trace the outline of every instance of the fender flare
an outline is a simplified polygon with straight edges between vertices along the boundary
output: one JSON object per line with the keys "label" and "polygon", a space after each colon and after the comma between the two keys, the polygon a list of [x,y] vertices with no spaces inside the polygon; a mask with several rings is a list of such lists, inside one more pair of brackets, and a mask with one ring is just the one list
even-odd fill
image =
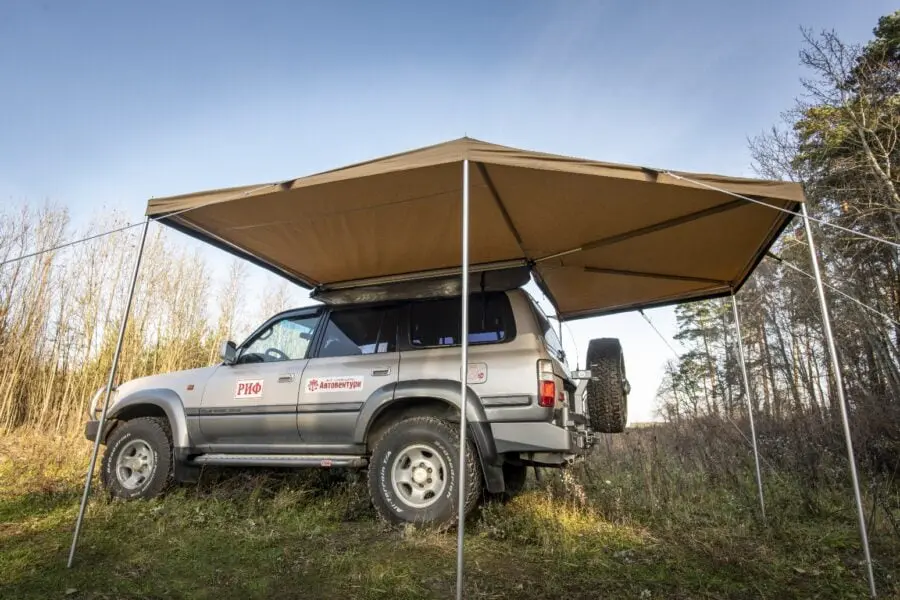
{"label": "fender flare", "polygon": [[[403,381],[381,387],[370,395],[361,408],[354,432],[354,443],[364,444],[372,424],[385,409],[397,402],[410,399],[433,399],[445,402],[459,410],[462,404],[459,381],[438,379]],[[466,416],[468,432],[476,446],[487,486],[489,491],[499,493],[505,490],[500,460],[490,425],[480,398],[471,388],[467,386],[466,399]]]}
{"label": "fender flare", "polygon": [[168,419],[172,435],[173,445],[176,450],[190,448],[191,445],[188,430],[185,410],[180,396],[171,389],[160,388],[135,391],[119,400],[112,406],[108,415],[108,419],[115,419],[128,408],[143,405],[151,405],[163,409]]}

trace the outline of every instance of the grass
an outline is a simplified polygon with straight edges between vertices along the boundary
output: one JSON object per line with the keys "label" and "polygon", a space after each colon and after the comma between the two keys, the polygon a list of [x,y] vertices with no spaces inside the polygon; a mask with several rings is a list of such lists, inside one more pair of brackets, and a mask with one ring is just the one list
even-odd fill
{"label": "grass", "polygon": [[[314,471],[296,472],[221,470],[205,473],[200,485],[178,487],[162,499],[144,502],[111,502],[96,493],[89,509],[74,569],[64,568],[88,453],[86,441],[15,434],[0,441],[0,599],[58,598],[103,599],[195,598],[220,600],[254,598],[353,598],[393,600],[452,597],[455,578],[455,536],[411,528],[400,531],[385,527],[374,518],[361,479]],[[683,473],[675,487],[638,476],[639,468],[627,470],[593,461],[564,477],[551,475],[506,505],[488,504],[468,524],[466,538],[466,596],[470,598],[857,598],[867,594],[852,510],[835,495],[834,510],[803,516],[792,501],[795,490],[783,481],[768,487],[772,519],[767,527],[755,518],[752,481],[714,487],[700,474]],[[897,581],[900,544],[895,536],[872,532],[881,597],[900,597]]]}

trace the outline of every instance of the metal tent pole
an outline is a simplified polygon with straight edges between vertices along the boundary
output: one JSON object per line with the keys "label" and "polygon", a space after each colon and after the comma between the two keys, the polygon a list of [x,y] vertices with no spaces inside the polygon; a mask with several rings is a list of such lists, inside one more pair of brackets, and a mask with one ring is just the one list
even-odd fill
{"label": "metal tent pole", "polygon": [[465,458],[467,437],[466,430],[468,343],[468,312],[469,262],[469,162],[466,158],[463,162],[462,227],[462,256],[461,275],[462,279],[461,320],[461,367],[460,371],[461,389],[459,457],[457,567],[456,596],[457,600],[463,600],[464,565],[464,526],[466,497],[467,493],[465,473],[466,463]]}
{"label": "metal tent pole", "polygon": [[822,316],[823,327],[831,360],[835,384],[840,408],[843,430],[848,456],[851,478],[854,491],[861,540],[863,548],[871,597],[876,597],[877,593],[875,583],[867,533],[864,509],[862,501],[853,447],[846,402],[841,373],[837,356],[823,284],[809,218],[805,204],[801,203],[802,214],[812,262]]}
{"label": "metal tent pole", "polygon": [[85,481],[85,485],[76,522],[67,564],[68,569],[72,567],[77,544],[79,537],[88,499],[90,494],[92,479],[99,450],[100,442],[106,421],[107,411],[119,359],[135,290],[150,220],[149,216],[144,222],[127,300],[123,315],[116,347],[113,357],[107,384],[104,402],[99,420],[97,434],[95,438]]}
{"label": "metal tent pole", "polygon": [[766,514],[763,487],[754,418],[753,405],[745,356],[738,308],[736,296],[732,293],[731,297],[738,343],[739,355],[747,405],[755,464],[756,477],[762,520],[766,522]]}

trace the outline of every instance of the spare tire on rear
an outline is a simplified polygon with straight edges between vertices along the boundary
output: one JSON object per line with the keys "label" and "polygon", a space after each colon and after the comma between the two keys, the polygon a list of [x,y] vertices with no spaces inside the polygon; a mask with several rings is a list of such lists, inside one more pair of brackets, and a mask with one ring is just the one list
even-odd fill
{"label": "spare tire on rear", "polygon": [[625,375],[624,355],[619,340],[614,338],[601,338],[590,341],[587,353],[587,365],[593,376],[586,389],[586,400],[589,425],[594,431],[602,433],[619,433],[625,430],[627,419],[627,396],[629,388]]}

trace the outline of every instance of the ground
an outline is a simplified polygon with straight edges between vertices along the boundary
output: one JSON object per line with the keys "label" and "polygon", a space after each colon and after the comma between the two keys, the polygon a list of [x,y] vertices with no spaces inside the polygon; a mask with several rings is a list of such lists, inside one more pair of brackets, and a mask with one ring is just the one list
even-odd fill
{"label": "ground", "polygon": [[[395,530],[378,523],[367,501],[361,477],[341,473],[220,470],[205,473],[200,485],[175,488],[165,499],[124,503],[93,495],[73,569],[65,567],[89,446],[84,440],[13,434],[0,442],[0,599],[60,598],[208,598],[217,600],[255,598],[388,598],[392,600],[452,597],[455,580],[455,536],[416,529]],[[798,521],[773,485],[768,525],[758,520],[753,503],[741,496],[699,485],[695,495],[658,511],[664,490],[650,489],[635,503],[634,473],[604,471],[601,465],[591,463],[566,477],[549,474],[508,505],[489,505],[472,518],[466,529],[466,598],[860,598],[867,593],[852,515],[843,508]],[[895,537],[874,537],[873,544],[881,597],[900,597],[897,582],[900,547]]]}

